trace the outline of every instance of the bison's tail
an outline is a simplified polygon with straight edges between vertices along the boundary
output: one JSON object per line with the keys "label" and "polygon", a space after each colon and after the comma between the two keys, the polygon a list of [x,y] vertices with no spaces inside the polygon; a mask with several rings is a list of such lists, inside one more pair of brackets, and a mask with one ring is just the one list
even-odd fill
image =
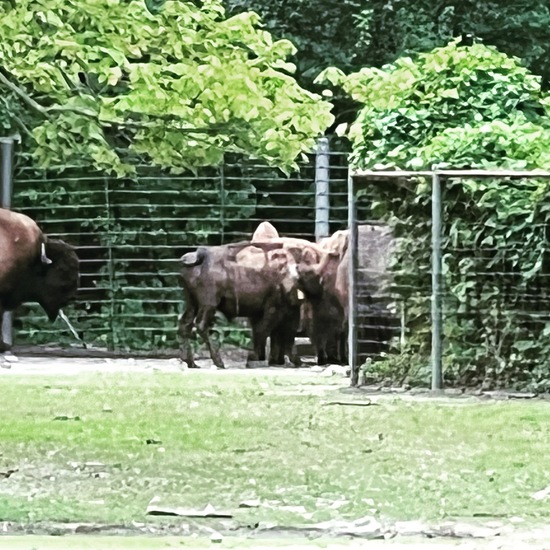
{"label": "bison's tail", "polygon": [[199,265],[203,263],[207,255],[206,249],[202,247],[195,250],[197,251],[187,253],[183,255],[180,259],[181,262],[184,267],[193,267]]}

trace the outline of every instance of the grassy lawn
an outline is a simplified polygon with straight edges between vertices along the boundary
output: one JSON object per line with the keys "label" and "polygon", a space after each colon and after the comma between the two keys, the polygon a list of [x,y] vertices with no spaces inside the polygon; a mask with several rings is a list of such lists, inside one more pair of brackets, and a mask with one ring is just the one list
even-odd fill
{"label": "grassy lawn", "polygon": [[[372,550],[418,550],[417,541],[404,539],[398,541],[374,540],[365,541],[351,540],[317,539],[313,540],[303,539],[247,539],[240,537],[225,538],[221,543],[213,543],[203,538],[194,539],[178,537],[128,537],[79,535],[59,537],[30,536],[0,537],[1,550],[164,550],[171,548],[199,550],[205,550],[214,548],[233,549],[271,550],[276,549],[301,550],[306,549],[349,550],[358,548]],[[424,540],[421,544],[422,550],[452,550],[458,547],[462,550],[466,550],[461,542],[457,540],[447,539],[443,541]],[[476,546],[476,550],[480,550],[480,546]]]}
{"label": "grassy lawn", "polygon": [[[0,521],[88,521],[105,523],[162,522],[166,519],[144,515],[151,497],[160,496],[163,503],[203,509],[207,504],[232,512],[242,522],[273,521],[283,524],[302,524],[336,518],[356,518],[366,514],[389,520],[423,519],[436,520],[447,517],[517,516],[536,521],[550,516],[549,504],[531,499],[530,494],[550,485],[550,404],[542,401],[473,403],[404,400],[390,397],[370,407],[327,405],[327,401],[354,398],[337,392],[343,381],[309,376],[190,372],[183,374],[101,374],[61,377],[0,377]],[[250,509],[238,508],[240,501],[258,499],[268,505]],[[1,474],[11,469],[18,471],[5,479]],[[319,387],[328,383],[335,389]]]}

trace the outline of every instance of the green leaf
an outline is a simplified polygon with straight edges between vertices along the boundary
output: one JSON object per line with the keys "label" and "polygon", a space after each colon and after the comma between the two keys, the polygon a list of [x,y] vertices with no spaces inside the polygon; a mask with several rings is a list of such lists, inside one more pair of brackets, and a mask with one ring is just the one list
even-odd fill
{"label": "green leaf", "polygon": [[[53,0],[49,2],[18,2],[6,11],[0,4],[0,27],[3,39],[0,47],[3,69],[11,84],[23,92],[15,97],[13,112],[6,114],[10,128],[21,120],[20,111],[25,111],[25,127],[29,129],[29,145],[40,165],[93,163],[98,167],[126,172],[132,162],[149,162],[172,168],[192,167],[218,163],[225,151],[263,158],[273,164],[288,169],[295,165],[295,159],[312,149],[316,140],[334,120],[330,104],[320,96],[303,89],[288,73],[294,68],[288,58],[297,50],[288,40],[275,40],[262,28],[257,14],[248,13],[226,19],[221,1],[211,0],[196,6],[190,2],[143,3],[108,0]],[[176,147],[165,143],[164,136],[173,132],[186,136]],[[70,121],[82,133],[80,138],[64,125]],[[193,146],[184,147],[191,133]],[[274,138],[263,139],[269,129]]]}

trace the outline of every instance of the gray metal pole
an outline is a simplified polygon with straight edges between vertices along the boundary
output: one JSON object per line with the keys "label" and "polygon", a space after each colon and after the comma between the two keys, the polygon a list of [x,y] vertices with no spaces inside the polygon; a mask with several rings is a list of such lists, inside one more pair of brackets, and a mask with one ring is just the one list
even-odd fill
{"label": "gray metal pole", "polygon": [[[11,207],[13,180],[13,162],[14,142],[14,138],[3,138],[0,140],[1,160],[0,178],[1,182],[1,206],[8,209]],[[2,319],[2,341],[10,347],[13,343],[13,317],[11,312],[4,312]]]}
{"label": "gray metal pole", "polygon": [[432,294],[431,298],[432,312],[431,316],[432,332],[432,345],[431,350],[432,372],[432,391],[438,391],[443,389],[442,363],[442,305],[441,301],[442,291],[442,280],[441,276],[442,266],[441,241],[441,182],[439,174],[434,172],[432,176]]}
{"label": "gray metal pole", "polygon": [[329,183],[330,179],[329,172],[329,143],[328,139],[323,137],[319,139],[316,152],[315,171],[316,207],[315,208],[315,236],[317,241],[329,235],[329,212],[330,208],[329,199]]}
{"label": "gray metal pole", "polygon": [[356,328],[357,308],[356,283],[357,259],[357,250],[358,234],[356,214],[356,204],[353,178],[350,171],[348,174],[348,228],[349,232],[348,253],[349,254],[348,293],[348,354],[350,370],[351,386],[357,386],[359,379],[359,369],[357,353],[357,332]]}
{"label": "gray metal pole", "polygon": [[13,161],[14,142],[13,138],[0,138],[1,154],[1,184],[2,188],[1,193],[1,203],[3,208],[11,208],[12,194],[12,183]]}

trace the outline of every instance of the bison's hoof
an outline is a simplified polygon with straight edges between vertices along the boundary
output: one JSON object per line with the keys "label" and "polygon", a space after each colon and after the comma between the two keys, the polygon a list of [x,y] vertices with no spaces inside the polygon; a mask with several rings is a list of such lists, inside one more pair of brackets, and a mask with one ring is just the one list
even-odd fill
{"label": "bison's hoof", "polygon": [[7,351],[11,350],[11,346],[9,344],[0,341],[0,353],[9,352]]}

